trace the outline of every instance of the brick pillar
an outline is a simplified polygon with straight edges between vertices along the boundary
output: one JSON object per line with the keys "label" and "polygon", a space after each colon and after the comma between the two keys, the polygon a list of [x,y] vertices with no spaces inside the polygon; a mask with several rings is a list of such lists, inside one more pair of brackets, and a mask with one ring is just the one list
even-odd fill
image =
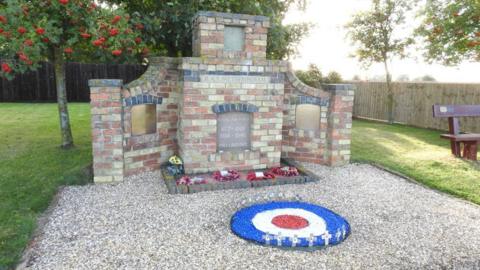
{"label": "brick pillar", "polygon": [[330,101],[328,120],[327,143],[327,147],[326,160],[330,166],[335,166],[344,165],[349,163],[351,154],[350,150],[351,142],[352,115],[354,96],[354,85],[344,84],[332,84],[328,85],[323,85],[323,88],[332,94]]}
{"label": "brick pillar", "polygon": [[122,101],[121,93],[123,82],[122,80],[111,80],[101,79],[99,80],[89,80],[91,107],[92,146],[93,158],[94,180],[95,183],[111,182],[122,181],[124,176],[124,152],[123,148]]}

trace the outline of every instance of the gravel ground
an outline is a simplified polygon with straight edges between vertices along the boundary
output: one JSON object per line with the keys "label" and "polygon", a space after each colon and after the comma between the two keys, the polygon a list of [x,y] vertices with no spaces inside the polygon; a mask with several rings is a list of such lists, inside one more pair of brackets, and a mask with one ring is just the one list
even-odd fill
{"label": "gravel ground", "polygon": [[[318,182],[300,185],[273,186],[268,188],[206,192],[189,195],[168,195],[158,173],[146,173],[116,185],[95,185],[65,188],[61,193],[46,222],[27,253],[25,264],[28,269],[243,269],[480,269],[480,207],[425,188],[368,165],[351,165],[340,168],[331,168],[306,164],[304,165],[324,178]],[[282,192],[289,196],[297,194],[307,201],[317,203],[331,209],[346,218],[351,223],[352,233],[343,244],[314,252],[290,251],[254,245],[236,237],[229,230],[230,217],[243,199],[267,194],[273,192]]]}

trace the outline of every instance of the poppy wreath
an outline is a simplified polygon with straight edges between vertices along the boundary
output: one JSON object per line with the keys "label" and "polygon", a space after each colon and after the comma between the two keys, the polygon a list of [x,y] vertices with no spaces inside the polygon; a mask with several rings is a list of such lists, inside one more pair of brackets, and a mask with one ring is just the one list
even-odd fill
{"label": "poppy wreath", "polygon": [[267,172],[262,173],[262,176],[258,176],[258,175],[256,172],[252,171],[247,174],[247,180],[250,181],[260,181],[264,180],[275,179],[275,175],[273,173]]}
{"label": "poppy wreath", "polygon": [[291,167],[285,166],[287,167],[280,167],[272,168],[271,171],[272,174],[288,177],[297,176],[300,174],[297,169],[298,168],[292,167]]}
{"label": "poppy wreath", "polygon": [[221,175],[223,174],[219,171],[214,172],[213,174],[213,178],[217,181],[221,182],[232,181],[237,180],[240,176],[240,175],[237,171],[233,170],[228,170],[226,175]]}

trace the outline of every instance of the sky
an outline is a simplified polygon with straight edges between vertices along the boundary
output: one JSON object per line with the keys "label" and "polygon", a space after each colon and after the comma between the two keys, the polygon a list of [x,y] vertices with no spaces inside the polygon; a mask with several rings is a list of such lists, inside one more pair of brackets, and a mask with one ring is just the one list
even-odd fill
{"label": "sky", "polygon": [[[350,57],[354,50],[346,36],[346,32],[343,26],[350,21],[352,15],[357,12],[366,9],[370,6],[371,0],[309,0],[306,11],[293,9],[287,14],[284,23],[310,22],[315,24],[309,35],[299,44],[299,54],[291,59],[294,69],[306,69],[310,63],[317,64],[324,74],[334,70],[341,73],[344,79],[351,79],[358,74],[363,80],[384,74],[383,64],[375,64],[366,70],[362,68],[355,58]],[[411,80],[428,74],[434,77],[437,81],[446,82],[456,82],[467,83],[480,82],[480,63],[467,62],[455,67],[446,67],[442,65],[425,63],[419,53],[414,53],[411,58],[401,60],[395,58],[390,65],[394,80],[401,75],[407,75]],[[413,30],[413,25],[404,31],[407,33]]]}

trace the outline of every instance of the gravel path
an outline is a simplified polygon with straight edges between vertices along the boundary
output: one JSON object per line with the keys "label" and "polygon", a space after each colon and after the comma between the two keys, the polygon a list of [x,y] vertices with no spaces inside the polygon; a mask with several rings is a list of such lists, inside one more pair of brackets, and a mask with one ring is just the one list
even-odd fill
{"label": "gravel path", "polygon": [[[302,185],[277,186],[257,189],[206,192],[189,195],[168,195],[158,173],[147,173],[116,185],[95,185],[65,188],[59,195],[59,200],[50,215],[46,224],[28,252],[26,264],[29,269],[246,269],[480,269],[480,207],[419,186],[368,165],[351,165],[341,168],[331,168],[305,164],[309,168],[325,178],[319,182]],[[244,197],[263,195],[272,192],[282,192],[291,196],[298,194],[307,201],[314,202],[331,209],[346,218],[351,224],[352,234],[343,244],[314,252],[290,251],[254,245],[236,237],[229,231],[229,219]]]}

